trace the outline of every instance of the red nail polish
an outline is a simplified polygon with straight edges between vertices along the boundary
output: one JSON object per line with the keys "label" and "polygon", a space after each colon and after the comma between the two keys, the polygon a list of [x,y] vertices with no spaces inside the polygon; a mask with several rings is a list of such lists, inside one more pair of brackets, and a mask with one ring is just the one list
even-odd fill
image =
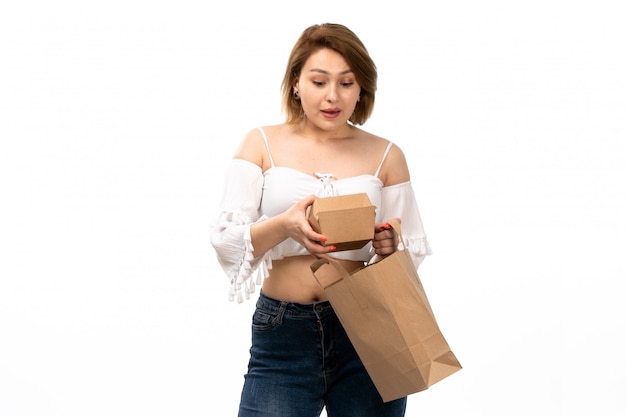
{"label": "red nail polish", "polygon": [[336,246],[333,245],[330,247],[330,251],[335,251],[336,250]]}
{"label": "red nail polish", "polygon": [[321,237],[323,238],[320,238],[321,243],[322,242],[326,242],[328,239],[325,237]]}
{"label": "red nail polish", "polygon": [[383,228],[386,229],[390,229],[391,227],[391,225],[389,223],[385,223],[387,224],[384,224]]}

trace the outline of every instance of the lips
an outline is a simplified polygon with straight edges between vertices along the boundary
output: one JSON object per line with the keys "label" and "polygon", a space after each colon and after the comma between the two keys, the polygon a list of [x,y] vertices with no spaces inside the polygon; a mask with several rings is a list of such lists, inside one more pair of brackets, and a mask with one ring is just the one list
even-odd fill
{"label": "lips", "polygon": [[327,118],[334,118],[338,117],[341,111],[340,109],[336,108],[329,108],[331,109],[327,109],[321,110],[321,113]]}

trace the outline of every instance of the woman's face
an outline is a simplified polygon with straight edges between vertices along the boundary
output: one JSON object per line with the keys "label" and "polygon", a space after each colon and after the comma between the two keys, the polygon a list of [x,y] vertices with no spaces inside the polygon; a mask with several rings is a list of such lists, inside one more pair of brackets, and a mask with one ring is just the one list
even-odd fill
{"label": "woman's face", "polygon": [[356,81],[355,76],[346,62],[343,56],[333,50],[325,48],[312,54],[304,64],[299,78],[294,86],[300,97],[301,104],[307,120],[324,130],[331,130],[344,127],[354,111],[359,98],[361,89]]}

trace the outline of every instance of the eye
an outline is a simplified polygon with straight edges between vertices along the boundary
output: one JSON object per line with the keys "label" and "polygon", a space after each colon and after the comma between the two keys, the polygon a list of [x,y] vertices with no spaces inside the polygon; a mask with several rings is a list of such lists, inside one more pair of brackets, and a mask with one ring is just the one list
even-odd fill
{"label": "eye", "polygon": [[325,83],[322,81],[312,81],[312,83],[316,86],[320,87],[324,85]]}
{"label": "eye", "polygon": [[348,88],[355,84],[352,82],[343,82],[345,83],[341,83],[341,87],[342,86],[346,88]]}

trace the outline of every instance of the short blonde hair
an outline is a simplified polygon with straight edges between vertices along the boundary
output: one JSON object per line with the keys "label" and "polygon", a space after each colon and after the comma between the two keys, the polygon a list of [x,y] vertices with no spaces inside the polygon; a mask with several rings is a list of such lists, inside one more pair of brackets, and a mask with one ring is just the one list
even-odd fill
{"label": "short blonde hair", "polygon": [[285,113],[287,123],[294,123],[304,118],[304,112],[298,99],[294,97],[293,88],[296,81],[300,76],[303,67],[308,58],[315,52],[325,47],[335,51],[343,56],[355,76],[357,82],[361,88],[361,95],[354,111],[349,120],[356,125],[362,125],[367,121],[373,110],[377,85],[377,68],[361,40],[348,28],[339,24],[326,23],[311,26],[304,30],[291,51],[282,84],[282,106]]}

